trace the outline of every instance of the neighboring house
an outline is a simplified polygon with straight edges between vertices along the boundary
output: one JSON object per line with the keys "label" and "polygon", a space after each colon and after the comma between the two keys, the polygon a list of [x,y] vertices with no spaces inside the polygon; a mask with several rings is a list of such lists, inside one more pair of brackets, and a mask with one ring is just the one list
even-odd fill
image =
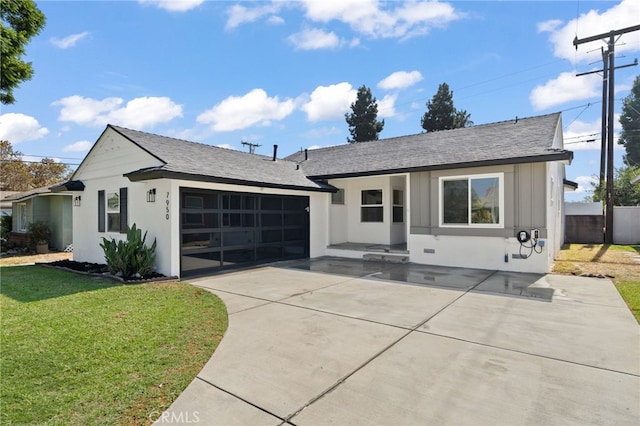
{"label": "neighboring house", "polygon": [[16,193],[4,198],[12,203],[12,232],[9,237],[9,241],[24,241],[29,223],[40,221],[47,223],[52,233],[52,239],[48,245],[52,249],[63,250],[72,243],[72,235],[73,231],[72,224],[72,193],[52,193],[49,187],[42,187],[28,191]]}
{"label": "neighboring house", "polygon": [[[572,152],[563,149],[561,117],[559,113],[537,117],[300,152],[283,159],[261,156],[170,138],[108,125],[70,180],[53,190],[71,192],[80,203],[74,209],[74,258],[81,261],[104,262],[100,238],[123,238],[123,232],[134,223],[157,239],[157,270],[163,274],[185,276],[229,267],[276,260],[331,255],[357,257],[368,255],[403,256],[416,263],[516,271],[547,272],[563,241],[563,204],[564,166],[572,160]],[[535,246],[531,241],[519,242],[517,236],[536,230]]]}
{"label": "neighboring house", "polygon": [[0,216],[12,216],[12,201],[7,198],[16,194],[20,192],[17,191],[2,191],[0,194]]}

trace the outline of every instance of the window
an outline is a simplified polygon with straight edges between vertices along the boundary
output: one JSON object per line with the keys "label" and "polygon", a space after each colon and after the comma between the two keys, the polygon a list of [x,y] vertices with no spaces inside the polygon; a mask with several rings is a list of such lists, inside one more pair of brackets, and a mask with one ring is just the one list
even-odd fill
{"label": "window", "polygon": [[393,223],[404,223],[404,194],[402,190],[398,190],[394,189],[393,192]]}
{"label": "window", "polygon": [[344,189],[341,188],[337,190],[337,192],[331,194],[331,203],[334,204],[343,205],[344,203],[344,193],[345,195]]}
{"label": "window", "polygon": [[115,232],[126,233],[128,226],[127,218],[128,192],[127,187],[118,189],[120,191],[106,191],[102,190],[98,191],[98,232]]}
{"label": "window", "polygon": [[440,211],[440,226],[503,227],[503,173],[498,174],[440,178],[440,192],[441,196]]}
{"label": "window", "polygon": [[376,189],[374,190],[365,190],[361,191],[361,222],[383,222],[383,206],[382,208],[383,193],[381,189]]}
{"label": "window", "polygon": [[28,224],[27,221],[27,210],[26,203],[18,203],[17,206],[17,219],[16,224],[18,232],[26,232]]}
{"label": "window", "polygon": [[107,220],[107,232],[120,232],[120,197],[119,193],[113,192],[106,192]]}

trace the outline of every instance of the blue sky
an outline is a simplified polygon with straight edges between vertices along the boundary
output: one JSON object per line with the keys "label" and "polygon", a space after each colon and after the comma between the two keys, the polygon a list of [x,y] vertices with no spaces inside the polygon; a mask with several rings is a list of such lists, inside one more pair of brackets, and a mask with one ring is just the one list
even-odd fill
{"label": "blue sky", "polygon": [[[0,138],[9,140],[29,160],[49,156],[71,164],[79,163],[108,123],[243,151],[242,140],[263,145],[255,151],[269,156],[275,143],[280,157],[304,148],[321,147],[345,143],[349,133],[344,118],[359,86],[367,85],[379,102],[379,117],[386,121],[380,138],[418,133],[427,102],[443,81],[453,90],[455,107],[467,110],[476,125],[562,111],[566,147],[575,151],[575,161],[567,169],[567,177],[580,183],[579,192],[567,194],[568,201],[583,200],[590,176],[599,173],[599,144],[602,76],[575,77],[576,72],[601,69],[600,41],[574,49],[572,40],[640,24],[640,3],[636,0],[610,1],[388,1],[359,0],[257,1],[37,1],[47,20],[46,28],[27,45],[27,60],[32,62],[36,73],[15,92],[16,104],[1,107]],[[622,36],[616,48],[616,66],[632,62],[640,50],[640,31]],[[632,67],[616,71],[616,125],[622,102],[640,68]],[[616,149],[616,166],[621,166],[623,149]]]}

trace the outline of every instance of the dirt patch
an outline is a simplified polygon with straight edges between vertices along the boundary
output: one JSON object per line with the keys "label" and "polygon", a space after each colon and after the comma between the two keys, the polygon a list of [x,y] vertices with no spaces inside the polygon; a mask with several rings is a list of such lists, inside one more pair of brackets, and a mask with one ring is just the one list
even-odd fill
{"label": "dirt patch", "polygon": [[572,244],[564,246],[556,258],[553,273],[577,275],[602,275],[614,278],[615,283],[623,281],[640,282],[640,264],[638,260],[639,246],[620,246],[585,244]]}
{"label": "dirt patch", "polygon": [[73,259],[73,253],[61,252],[52,252],[47,254],[37,254],[15,255],[3,255],[0,258],[0,266],[10,266],[25,265],[39,263],[47,263],[64,260],[69,260]]}

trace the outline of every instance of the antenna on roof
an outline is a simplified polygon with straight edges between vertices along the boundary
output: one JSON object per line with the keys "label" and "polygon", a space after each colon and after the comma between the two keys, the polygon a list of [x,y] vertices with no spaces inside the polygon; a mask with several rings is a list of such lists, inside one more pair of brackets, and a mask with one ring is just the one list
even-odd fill
{"label": "antenna on roof", "polygon": [[240,141],[243,146],[249,146],[249,152],[250,154],[254,154],[256,149],[254,148],[262,146],[260,144],[256,144],[244,141]]}

